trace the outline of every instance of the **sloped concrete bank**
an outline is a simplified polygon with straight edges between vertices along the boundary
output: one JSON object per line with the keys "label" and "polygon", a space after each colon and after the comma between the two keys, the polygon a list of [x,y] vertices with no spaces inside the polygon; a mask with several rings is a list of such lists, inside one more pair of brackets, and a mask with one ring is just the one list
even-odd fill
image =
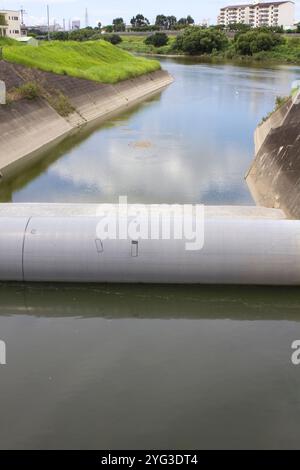
{"label": "sloped concrete bank", "polygon": [[9,177],[21,169],[23,165],[27,165],[57,143],[83,126],[103,120],[112,114],[134,105],[140,101],[158,92],[171,83],[173,79],[167,72],[162,70],[133,79],[127,80],[114,85],[99,83],[67,76],[48,73],[1,61],[0,66],[0,79],[5,81],[8,92],[29,82],[34,82],[48,92],[65,97],[73,111],[67,116],[60,115],[58,110],[51,105],[51,101],[39,96],[31,100],[25,99],[19,99],[4,106],[0,106],[0,178]]}
{"label": "sloped concrete bank", "polygon": [[300,91],[295,96],[268,118],[265,123],[258,127],[255,133],[255,147],[256,153],[255,158],[246,176],[247,183],[256,203],[261,206],[272,208],[278,208],[282,210],[288,218],[300,219]]}

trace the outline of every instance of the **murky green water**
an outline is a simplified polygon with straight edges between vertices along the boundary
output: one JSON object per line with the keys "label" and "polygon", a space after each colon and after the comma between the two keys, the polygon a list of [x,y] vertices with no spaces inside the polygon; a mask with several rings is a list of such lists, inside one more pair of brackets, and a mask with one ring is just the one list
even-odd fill
{"label": "murky green water", "polygon": [[[69,286],[0,284],[0,340],[5,341],[7,349],[7,365],[0,367],[1,402],[0,448],[300,448],[299,430],[300,410],[300,368],[291,363],[291,343],[300,337],[300,290],[246,287],[160,286]],[[2,201],[99,202],[116,202],[119,195],[128,195],[130,202],[203,202],[207,204],[253,204],[243,177],[253,155],[253,132],[261,117],[272,109],[276,95],[288,93],[292,81],[300,75],[297,67],[271,69],[199,64],[165,59],[163,63],[175,77],[175,83],[162,93],[90,133],[81,132],[77,138],[65,142],[41,162],[0,188]]]}

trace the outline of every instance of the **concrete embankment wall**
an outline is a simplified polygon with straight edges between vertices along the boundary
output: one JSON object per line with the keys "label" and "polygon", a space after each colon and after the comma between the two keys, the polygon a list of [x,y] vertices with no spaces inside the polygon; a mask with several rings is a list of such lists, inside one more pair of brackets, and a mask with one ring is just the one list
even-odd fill
{"label": "concrete embankment wall", "polygon": [[266,138],[272,129],[275,129],[281,126],[287,114],[291,107],[293,102],[291,97],[286,103],[277,110],[270,115],[267,119],[256,128],[254,137],[255,143],[255,154],[256,156],[260,149]]}
{"label": "concrete embankment wall", "polygon": [[255,135],[256,155],[252,165],[246,176],[246,180],[253,196],[258,205],[271,208],[279,208],[284,211],[285,215],[290,218],[300,219],[300,91],[295,97],[288,102],[268,119],[263,125],[258,128]]}
{"label": "concrete embankment wall", "polygon": [[172,77],[166,72],[162,70],[112,85],[44,72],[1,61],[0,66],[0,79],[5,81],[8,92],[14,88],[18,87],[27,82],[34,82],[40,84],[48,92],[62,93],[66,98],[75,111],[63,118],[45,99],[39,97],[32,100],[21,99],[0,107],[0,171],[2,177],[9,176],[24,164],[29,162],[58,142],[82,126],[93,121],[104,119],[110,114],[124,109],[161,90],[172,82]]}

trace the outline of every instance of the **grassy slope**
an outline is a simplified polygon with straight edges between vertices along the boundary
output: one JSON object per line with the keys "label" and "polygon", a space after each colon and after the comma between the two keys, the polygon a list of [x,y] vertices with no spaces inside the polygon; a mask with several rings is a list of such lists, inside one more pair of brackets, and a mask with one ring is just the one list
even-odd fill
{"label": "grassy slope", "polygon": [[21,46],[22,44],[14,39],[6,38],[1,37],[0,40],[0,47],[9,46]]}
{"label": "grassy slope", "polygon": [[169,43],[165,46],[157,48],[153,46],[144,44],[144,40],[147,38],[144,36],[137,36],[135,35],[131,36],[125,35],[127,36],[121,36],[123,42],[118,45],[121,49],[132,52],[155,54],[165,54],[172,53],[172,46],[176,38],[172,36],[169,39]]}
{"label": "grassy slope", "polygon": [[16,47],[4,47],[4,59],[11,62],[15,62],[23,65],[59,74],[65,74],[76,77],[88,79],[105,83],[115,83],[122,80],[139,76],[160,69],[160,64],[156,61],[141,58],[137,58],[105,41],[73,42],[58,42],[44,43],[37,47],[30,46]]}

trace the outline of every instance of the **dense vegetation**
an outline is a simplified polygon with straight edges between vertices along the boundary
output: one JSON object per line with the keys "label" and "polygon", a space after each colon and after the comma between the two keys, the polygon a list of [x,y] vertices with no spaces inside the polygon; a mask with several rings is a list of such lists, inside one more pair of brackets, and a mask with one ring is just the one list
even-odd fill
{"label": "dense vegetation", "polygon": [[145,36],[127,35],[122,35],[122,41],[118,47],[130,52],[135,52],[143,54],[172,54],[179,53],[173,50],[174,43],[176,39],[174,36],[168,37],[168,41],[167,45],[163,46],[157,47],[152,44],[145,44],[146,40]]}
{"label": "dense vegetation", "polygon": [[278,34],[272,32],[256,30],[252,30],[244,33],[237,34],[235,38],[235,49],[238,54],[251,56],[258,52],[265,51],[270,51],[274,49],[277,45],[283,44],[283,38]]}
{"label": "dense vegetation", "polygon": [[95,42],[57,42],[45,43],[37,47],[26,46],[20,47],[5,47],[3,53],[5,60],[40,69],[45,71],[98,81],[106,83],[115,83],[122,80],[139,76],[143,74],[160,69],[160,64],[156,61],[135,57],[105,41],[97,41]]}
{"label": "dense vegetation", "polygon": [[184,33],[178,36],[174,45],[174,49],[186,53],[190,55],[197,55],[210,54],[213,52],[217,52],[224,51],[228,45],[229,41],[225,33],[217,29],[203,28],[192,27],[185,29]]}
{"label": "dense vegetation", "polygon": [[146,40],[141,36],[122,36],[123,41],[120,47],[126,50],[134,52],[155,54],[179,54],[203,56],[218,59],[250,60],[261,60],[272,61],[282,63],[300,63],[300,38],[289,34],[282,34],[281,28],[269,28],[251,29],[246,25],[236,25],[235,34],[233,38],[228,38],[226,31],[219,27],[201,28],[203,27],[189,27],[179,34],[177,38],[170,36],[166,45],[155,44],[154,35]]}
{"label": "dense vegetation", "polygon": [[[69,31],[62,31],[52,32],[49,37],[53,40],[64,41],[78,41],[80,42],[101,39],[101,28],[98,27],[96,28],[87,27],[82,29]],[[31,30],[30,34],[35,37],[40,36],[39,31]],[[45,38],[46,40],[46,35]]]}
{"label": "dense vegetation", "polygon": [[114,45],[117,45],[121,43],[122,42],[122,38],[117,34],[105,34],[104,36],[103,34],[103,39],[109,42]]}
{"label": "dense vegetation", "polygon": [[168,38],[167,34],[158,32],[146,38],[144,42],[145,42],[146,45],[152,45],[155,47],[162,47],[167,45],[168,43],[169,38]]}

